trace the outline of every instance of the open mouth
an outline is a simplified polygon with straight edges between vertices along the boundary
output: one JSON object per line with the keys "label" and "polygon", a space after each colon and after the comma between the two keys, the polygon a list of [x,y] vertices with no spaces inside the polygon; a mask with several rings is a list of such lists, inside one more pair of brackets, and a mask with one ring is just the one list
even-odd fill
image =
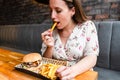
{"label": "open mouth", "polygon": [[59,23],[61,22],[57,22],[57,25],[61,24]]}
{"label": "open mouth", "polygon": [[58,25],[60,22],[57,22]]}

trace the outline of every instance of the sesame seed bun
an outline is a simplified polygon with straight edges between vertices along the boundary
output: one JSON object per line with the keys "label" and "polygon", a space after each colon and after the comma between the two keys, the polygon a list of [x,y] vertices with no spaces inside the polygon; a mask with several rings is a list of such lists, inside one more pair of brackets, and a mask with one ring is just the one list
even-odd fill
{"label": "sesame seed bun", "polygon": [[23,57],[23,62],[33,62],[38,60],[42,60],[42,56],[38,53],[30,53],[26,55]]}

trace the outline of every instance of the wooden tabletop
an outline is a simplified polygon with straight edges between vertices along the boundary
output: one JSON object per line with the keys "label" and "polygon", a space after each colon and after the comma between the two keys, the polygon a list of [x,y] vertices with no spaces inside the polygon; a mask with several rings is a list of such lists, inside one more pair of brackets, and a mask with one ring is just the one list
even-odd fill
{"label": "wooden tabletop", "polygon": [[[4,49],[0,48],[0,80],[42,80],[42,79],[35,77],[26,73],[15,70],[14,66],[21,63],[22,59],[25,54],[20,53]],[[76,80],[97,80],[98,74],[97,72],[93,71],[88,71],[84,73],[79,75],[74,79]]]}

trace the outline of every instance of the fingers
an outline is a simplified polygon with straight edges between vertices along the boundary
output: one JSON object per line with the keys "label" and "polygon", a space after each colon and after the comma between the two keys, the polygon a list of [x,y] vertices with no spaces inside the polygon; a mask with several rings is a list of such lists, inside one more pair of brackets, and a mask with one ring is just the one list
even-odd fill
{"label": "fingers", "polygon": [[46,31],[41,34],[41,37],[43,41],[46,40],[48,40],[51,36],[52,38],[52,32],[49,30]]}
{"label": "fingers", "polygon": [[60,73],[62,72],[67,68],[64,66],[62,66],[56,70],[56,74],[60,79],[63,75]]}
{"label": "fingers", "polygon": [[76,77],[72,74],[68,74],[70,75],[67,75],[61,78],[61,80],[74,80],[74,77]]}
{"label": "fingers", "polygon": [[63,71],[68,67],[64,66],[61,66],[61,67],[57,69],[57,71],[58,73]]}
{"label": "fingers", "polygon": [[47,47],[53,47],[54,45],[54,38],[53,38],[51,30],[50,29],[46,31],[41,34],[41,37],[44,43]]}
{"label": "fingers", "polygon": [[63,78],[65,76],[69,75],[69,71],[67,71],[67,68],[69,68],[65,66],[61,66],[61,67],[57,69],[56,73],[58,77]]}
{"label": "fingers", "polygon": [[45,40],[49,40],[50,38],[50,36],[45,36]]}
{"label": "fingers", "polygon": [[64,71],[65,70],[65,66],[63,66],[59,67],[56,71],[56,75],[60,78],[61,76],[60,72]]}
{"label": "fingers", "polygon": [[73,80],[75,76],[74,71],[69,67],[61,66],[63,67],[58,68],[56,72],[58,77],[62,80]]}

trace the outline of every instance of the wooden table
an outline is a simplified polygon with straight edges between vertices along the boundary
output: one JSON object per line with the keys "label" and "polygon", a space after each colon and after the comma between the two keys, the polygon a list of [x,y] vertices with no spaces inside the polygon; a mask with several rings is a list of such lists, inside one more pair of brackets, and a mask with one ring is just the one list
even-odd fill
{"label": "wooden table", "polygon": [[[15,70],[14,67],[15,65],[20,64],[22,59],[25,54],[20,53],[11,51],[9,50],[7,50],[0,48],[0,80],[43,80],[41,79],[28,74]],[[80,75],[79,75],[74,79],[76,80],[97,80],[98,73],[94,71],[88,71],[84,73]]]}

